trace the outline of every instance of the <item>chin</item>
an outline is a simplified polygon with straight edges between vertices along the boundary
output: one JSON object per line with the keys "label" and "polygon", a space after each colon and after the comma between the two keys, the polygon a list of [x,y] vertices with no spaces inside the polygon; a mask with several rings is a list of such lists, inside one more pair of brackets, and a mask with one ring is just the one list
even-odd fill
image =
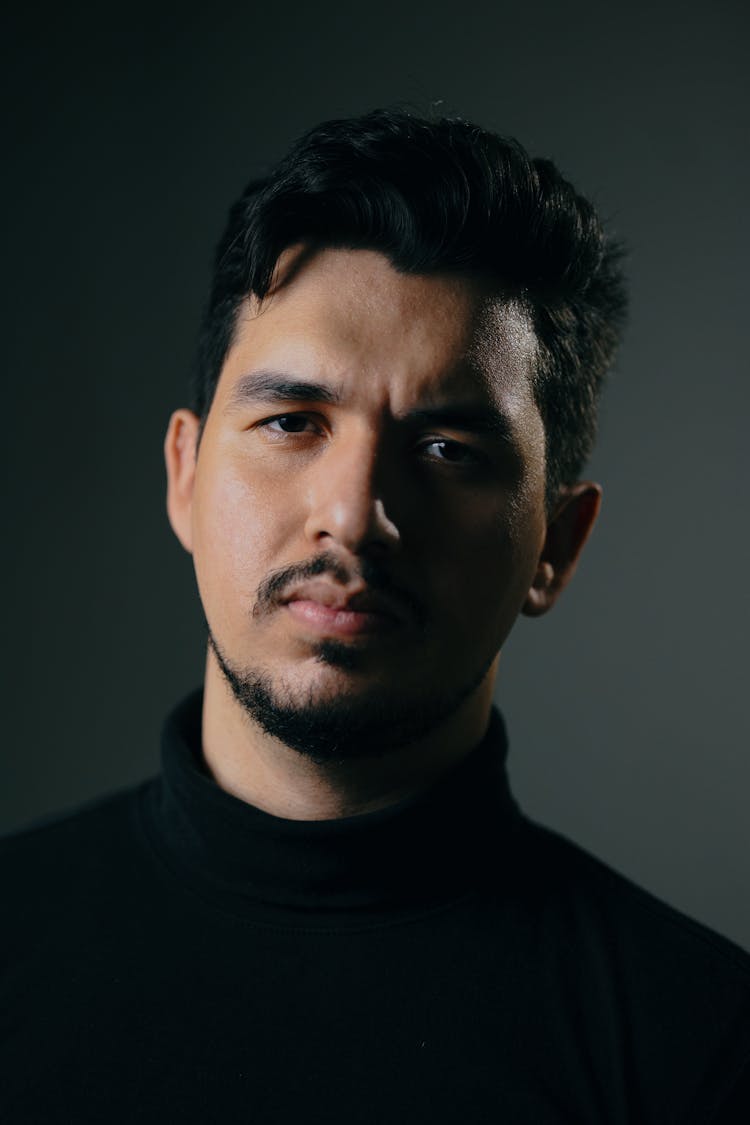
{"label": "chin", "polygon": [[[369,649],[335,640],[321,640],[307,660],[295,661],[280,668],[238,666],[224,655],[209,633],[209,641],[221,671],[239,705],[257,726],[290,748],[321,764],[348,761],[358,757],[381,756],[428,736],[476,690],[488,672],[491,661],[483,663],[476,673],[441,688],[419,660],[386,662]],[[419,668],[419,676],[413,680],[414,669]],[[404,674],[409,669],[413,677]]]}
{"label": "chin", "polygon": [[301,664],[290,665],[275,673],[269,670],[264,675],[265,682],[276,696],[290,701],[295,700],[302,706],[309,706],[314,703],[351,708],[367,705],[387,707],[395,700],[404,697],[405,677],[397,675],[380,660],[374,668],[371,661],[364,659],[361,653],[337,642],[331,645]]}

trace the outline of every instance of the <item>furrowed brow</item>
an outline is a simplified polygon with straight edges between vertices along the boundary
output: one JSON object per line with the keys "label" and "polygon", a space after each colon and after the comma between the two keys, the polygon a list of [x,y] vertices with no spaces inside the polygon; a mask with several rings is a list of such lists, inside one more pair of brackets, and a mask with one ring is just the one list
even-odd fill
{"label": "furrowed brow", "polygon": [[451,428],[478,435],[490,435],[512,443],[514,436],[514,431],[510,417],[498,407],[454,404],[443,407],[426,408],[409,411],[404,420],[417,425]]}
{"label": "furrowed brow", "polygon": [[294,378],[284,373],[266,370],[262,370],[249,373],[241,377],[232,390],[227,405],[227,411],[238,409],[246,405],[261,402],[269,403],[316,402],[337,405],[340,401],[340,395],[336,389],[317,382]]}

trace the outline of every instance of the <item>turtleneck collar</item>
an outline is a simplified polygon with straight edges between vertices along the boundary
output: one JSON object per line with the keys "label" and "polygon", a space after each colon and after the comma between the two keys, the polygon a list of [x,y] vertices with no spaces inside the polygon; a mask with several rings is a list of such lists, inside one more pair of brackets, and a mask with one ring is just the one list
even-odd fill
{"label": "turtleneck collar", "polygon": [[203,893],[241,911],[310,913],[362,919],[365,915],[409,912],[464,897],[503,861],[520,816],[508,787],[505,766],[507,743],[502,718],[494,709],[485,738],[464,760],[421,794],[377,811],[334,820],[300,821],[275,817],[223,791],[209,775],[201,753],[202,691],[193,692],[165,721],[162,739],[162,775],[149,797],[149,834],[165,860]]}

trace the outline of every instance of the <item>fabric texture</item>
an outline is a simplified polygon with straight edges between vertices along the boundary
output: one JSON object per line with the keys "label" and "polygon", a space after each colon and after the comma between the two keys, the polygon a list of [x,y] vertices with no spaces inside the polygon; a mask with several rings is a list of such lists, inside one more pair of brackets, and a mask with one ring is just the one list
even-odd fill
{"label": "fabric texture", "polygon": [[746,1125],[750,1120],[750,957],[731,943],[666,906],[566,840],[526,819],[507,787],[505,727],[495,711],[485,740],[457,767],[424,794],[381,811],[333,821],[301,822],[275,818],[221,791],[204,769],[200,745],[201,693],[194,693],[166,720],[160,776],[57,820],[5,839],[0,850],[4,912],[0,985],[0,1120],[6,1125],[61,1123],[319,1122],[364,1125],[511,1123],[515,1125]]}

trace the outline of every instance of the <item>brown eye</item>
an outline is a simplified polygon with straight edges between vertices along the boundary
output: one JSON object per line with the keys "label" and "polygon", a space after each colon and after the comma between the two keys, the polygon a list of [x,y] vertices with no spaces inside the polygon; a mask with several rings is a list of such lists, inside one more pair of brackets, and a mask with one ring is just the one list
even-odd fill
{"label": "brown eye", "polygon": [[422,445],[422,449],[430,457],[436,460],[456,464],[477,464],[478,458],[473,450],[459,442],[443,439],[435,439]]}
{"label": "brown eye", "polygon": [[291,414],[277,416],[268,420],[262,424],[265,428],[288,433],[299,433],[303,432],[311,426],[310,420],[305,414]]}

